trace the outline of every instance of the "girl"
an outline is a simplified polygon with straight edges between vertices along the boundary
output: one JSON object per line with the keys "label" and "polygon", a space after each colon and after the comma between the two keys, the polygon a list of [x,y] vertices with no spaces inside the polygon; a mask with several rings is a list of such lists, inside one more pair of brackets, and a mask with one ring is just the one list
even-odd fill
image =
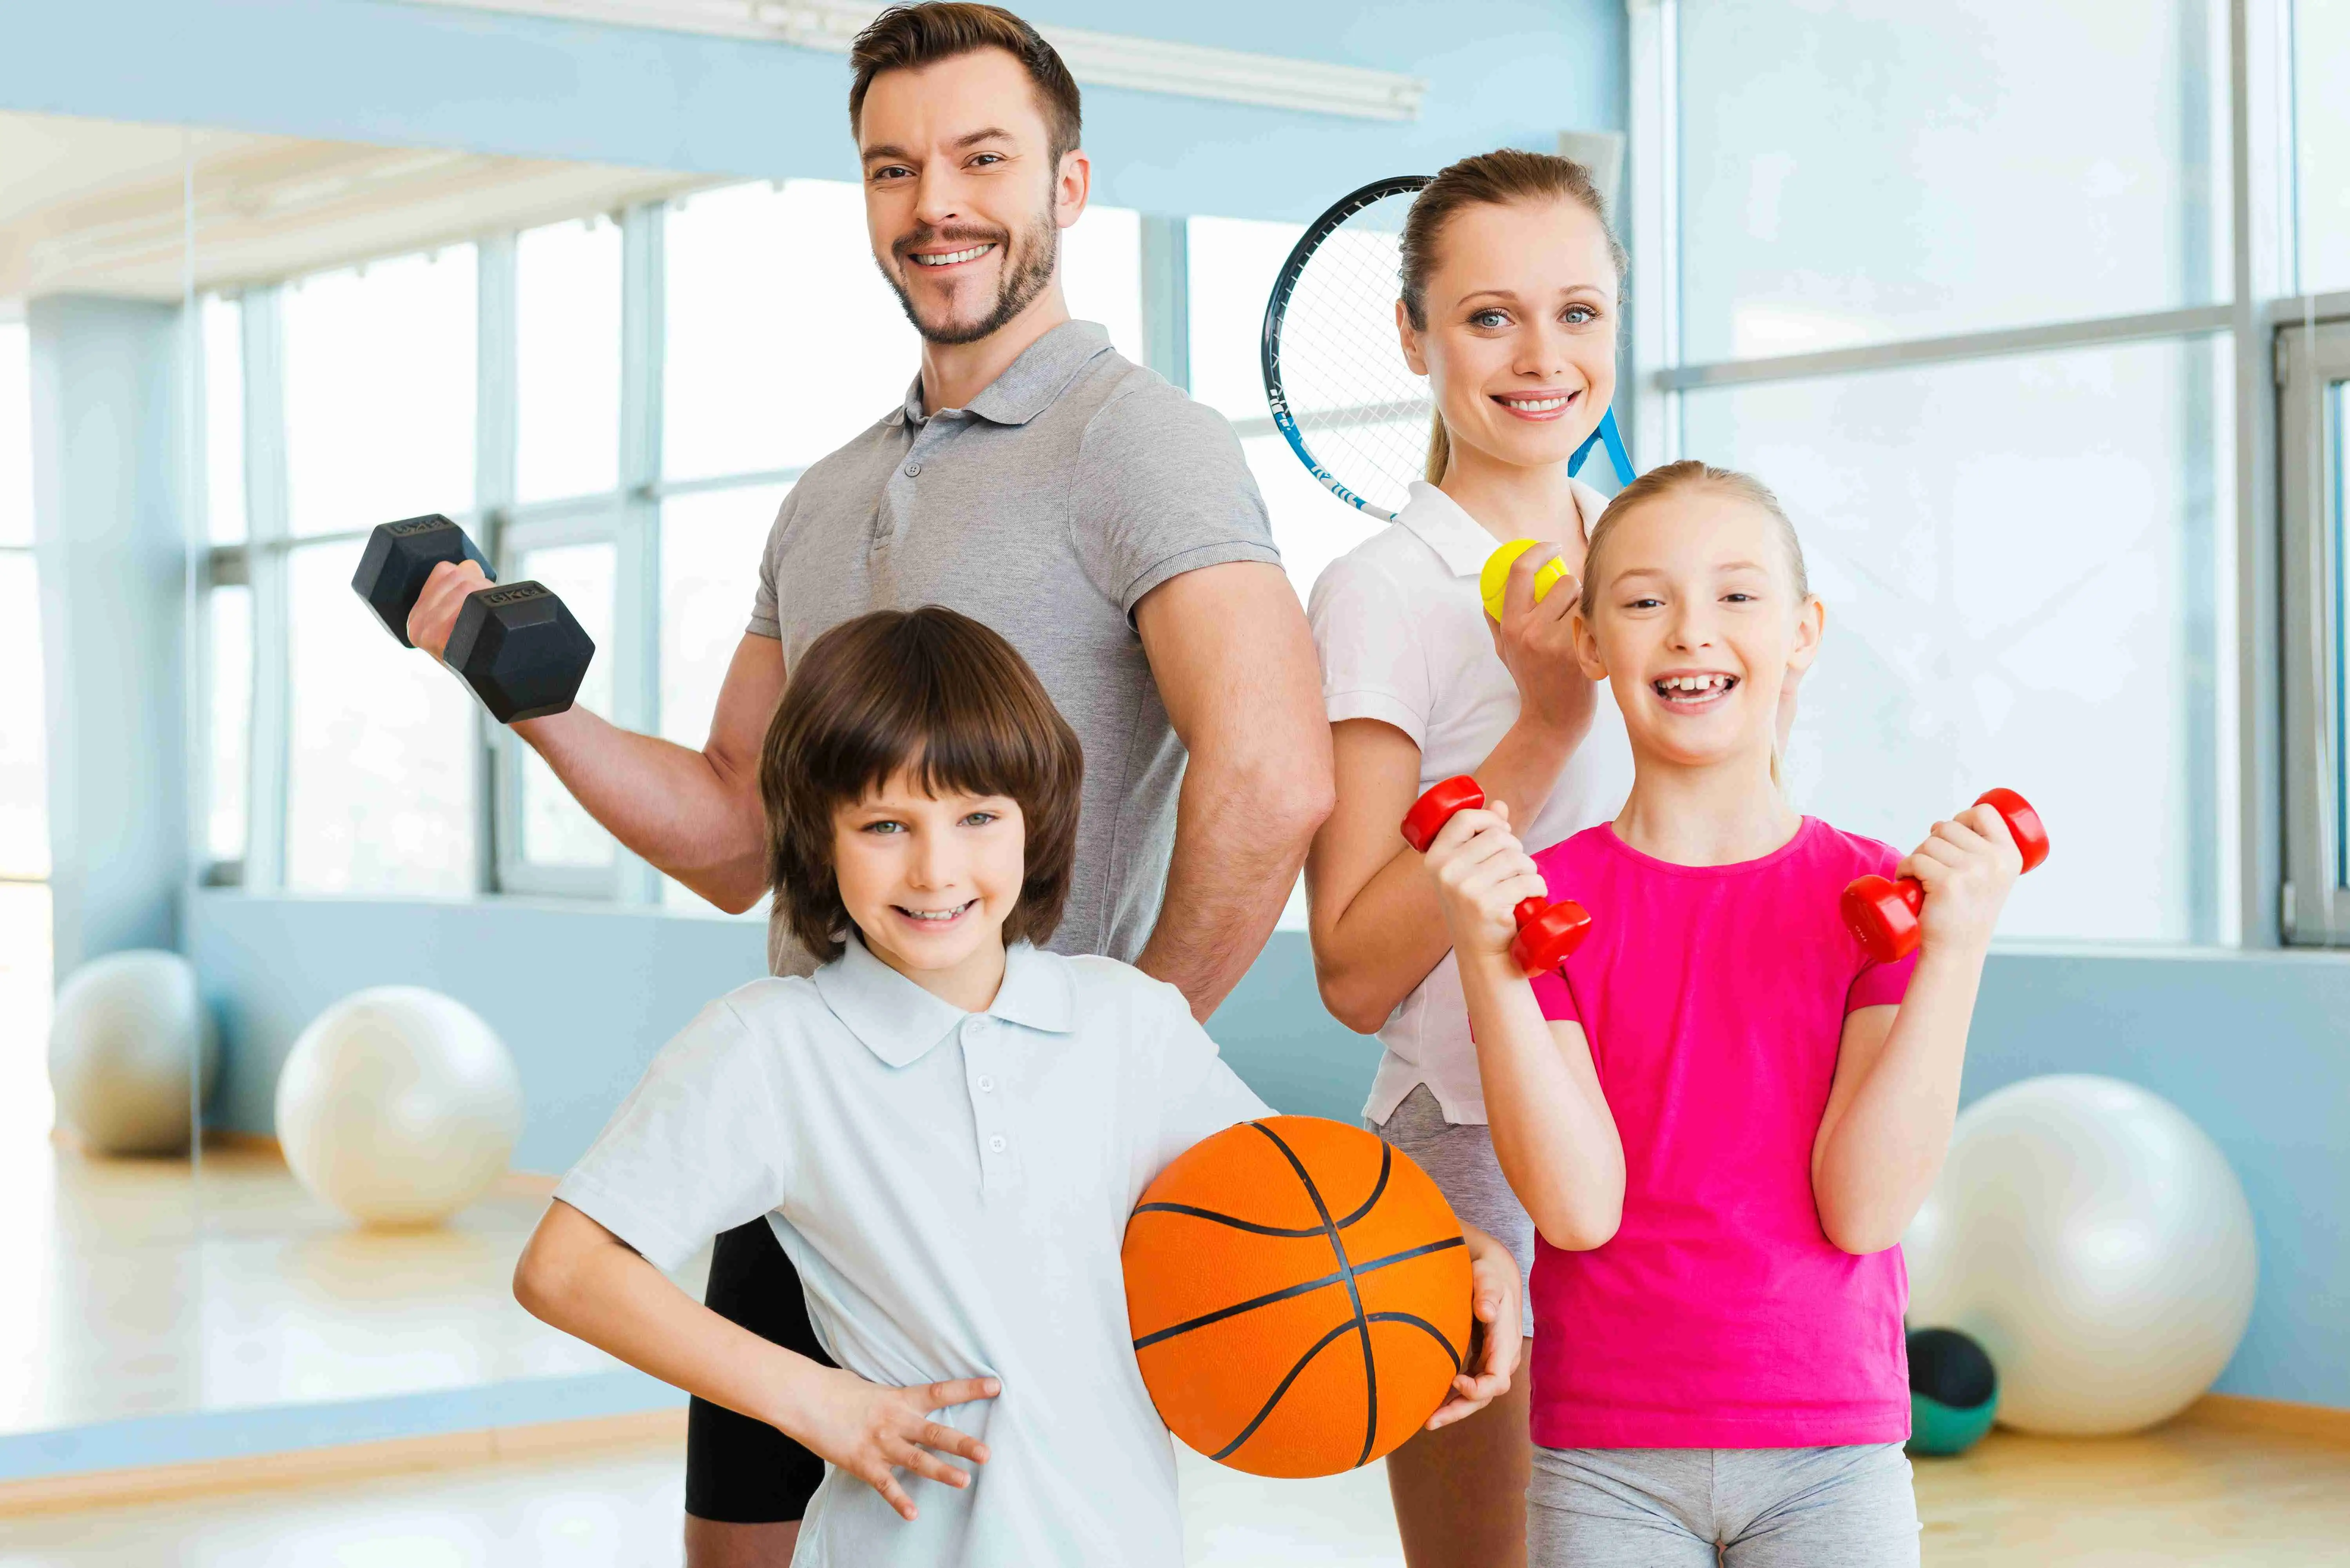
{"label": "girl", "polygon": [[[1856,875],[1895,871],[1894,851],[1794,813],[1774,784],[1779,691],[1816,654],[1825,619],[1785,514],[1759,482],[1692,462],[1655,470],[1619,493],[1589,544],[1575,631],[1583,670],[1609,683],[1627,726],[1637,773],[1621,814],[1530,858],[1507,827],[1508,809],[1460,813],[1428,854],[1461,966],[1500,1163],[1539,1229],[1528,1557],[1536,1564],[1916,1564],[1918,1527],[1902,1443],[1908,1430],[1899,1238],[1937,1174],[1955,1115],[1964,1042],[1987,944],[2022,858],[2000,818],[1980,806],[1941,824],[1898,868],[1925,886],[1920,948],[1897,966],[1875,966],[1841,925],[1839,893]],[[1513,903],[1528,895],[1574,896],[1593,912],[1594,932],[1564,970],[1527,983],[1507,957]]]}
{"label": "girl", "polygon": [[[1322,996],[1337,1019],[1387,1046],[1364,1114],[1369,1126],[1427,1168],[1461,1217],[1508,1244],[1523,1268],[1533,1262],[1533,1227],[1496,1168],[1461,988],[1431,878],[1396,827],[1415,795],[1434,780],[1471,771],[1547,844],[1607,817],[1622,800],[1631,769],[1611,700],[1576,665],[1570,618],[1576,588],[1570,580],[1533,604],[1532,576],[1550,558],[1581,572],[1586,535],[1607,503],[1566,473],[1567,459],[1596,428],[1613,394],[1622,260],[1586,171],[1564,159],[1504,149],[1445,168],[1414,200],[1402,237],[1398,327],[1406,361],[1428,379],[1437,409],[1426,472],[1397,523],[1333,564],[1317,581],[1309,605],[1335,748],[1336,803],[1307,860],[1311,934]],[[1523,1382],[1484,1415],[1414,1438],[1386,1461],[1403,1543],[1412,1568],[1454,1563],[1488,1568],[1523,1562],[1523,1501],[1530,1452]],[[1498,628],[1482,608],[1478,574],[1497,544],[1522,536],[1546,542],[1516,563]]]}
{"label": "girl", "polygon": [[[768,732],[761,770],[776,897],[799,940],[829,960],[812,977],[758,981],[716,1001],[663,1050],[584,1159],[565,1179],[517,1268],[516,1294],[532,1313],[660,1378],[785,1432],[827,1462],[792,1561],[810,1564],[1179,1563],[1183,1551],[1171,1446],[1144,1389],[1130,1342],[1118,1244],[1134,1200],[1165,1162],[1206,1135],[1266,1112],[1219,1056],[1178,991],[1114,960],[1043,951],[1070,888],[1082,768],[1077,739],[1011,645],[973,619],[929,607],[861,616],[818,637],[796,664]],[[697,1303],[665,1277],[717,1232],[763,1218],[792,1259],[830,1366],[772,1343]],[[1519,1280],[1507,1252],[1471,1229],[1472,1310],[1482,1324],[1516,1322]],[[1462,1375],[1432,1425],[1468,1415],[1505,1387],[1519,1340],[1487,1331],[1487,1354]]]}

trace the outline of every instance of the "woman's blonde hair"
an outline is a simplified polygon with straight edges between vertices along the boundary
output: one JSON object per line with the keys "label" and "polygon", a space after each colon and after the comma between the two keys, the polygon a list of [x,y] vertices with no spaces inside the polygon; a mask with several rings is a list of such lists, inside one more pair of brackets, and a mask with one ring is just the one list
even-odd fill
{"label": "woman's blonde hair", "polygon": [[[1794,526],[1773,490],[1750,473],[1690,459],[1669,463],[1648,471],[1623,488],[1610,502],[1588,536],[1578,610],[1587,624],[1594,620],[1598,603],[1603,552],[1625,518],[1644,506],[1672,496],[1705,488],[1715,489],[1759,508],[1772,518],[1788,566],[1797,603],[1812,597],[1804,557]],[[1783,784],[1774,734],[1770,773],[1775,785]]]}
{"label": "woman's blonde hair", "polygon": [[[1603,199],[1586,166],[1556,155],[1505,148],[1460,160],[1439,171],[1416,196],[1406,217],[1400,241],[1401,298],[1412,328],[1426,331],[1425,287],[1438,263],[1438,248],[1445,227],[1454,215],[1468,206],[1558,201],[1573,202],[1592,214],[1606,234],[1620,291],[1627,265],[1626,254],[1608,224]],[[1433,411],[1425,476],[1430,483],[1440,482],[1451,458],[1449,434],[1440,410]]]}

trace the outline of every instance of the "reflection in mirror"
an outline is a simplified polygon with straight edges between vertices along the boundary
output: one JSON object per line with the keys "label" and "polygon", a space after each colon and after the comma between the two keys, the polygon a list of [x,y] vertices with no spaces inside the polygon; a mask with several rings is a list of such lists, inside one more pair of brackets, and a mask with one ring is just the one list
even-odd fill
{"label": "reflection in mirror", "polygon": [[[0,1487],[269,1442],[254,1412],[310,1407],[328,1439],[493,1424],[646,1397],[616,1363],[522,1313],[509,1279],[549,1188],[618,1096],[598,1088],[583,1118],[525,1116],[511,1169],[432,1224],[364,1224],[320,1195],[354,1191],[352,1170],[319,1168],[399,1140],[427,1075],[461,1093],[479,1066],[428,1030],[391,1043],[366,1033],[309,1101],[279,1105],[281,1069],[312,1023],[351,993],[396,982],[431,986],[480,1014],[507,1075],[563,1048],[533,1029],[535,973],[437,967],[400,939],[394,898],[467,898],[500,886],[486,854],[489,728],[459,682],[387,637],[348,587],[368,529],[427,511],[451,514],[498,561],[545,579],[591,615],[599,649],[615,646],[621,514],[622,229],[702,181],[647,171],[4,113],[0,120],[0,1240],[36,1281],[0,1298]],[[609,839],[542,788],[518,843],[559,867],[609,866]],[[367,1129],[291,1168],[279,1112]],[[593,666],[583,699],[609,710],[619,666]],[[425,1116],[424,1159],[450,1159],[452,1127]],[[220,1043],[218,1073],[197,1103],[206,1019]],[[166,1119],[161,1133],[123,1131],[151,1099]],[[44,651],[76,650],[63,680],[43,680]],[[177,950],[120,974],[121,949]],[[773,497],[740,493],[763,526]],[[120,1422],[148,1419],[132,1456]],[[53,1064],[50,996],[63,983]]]}

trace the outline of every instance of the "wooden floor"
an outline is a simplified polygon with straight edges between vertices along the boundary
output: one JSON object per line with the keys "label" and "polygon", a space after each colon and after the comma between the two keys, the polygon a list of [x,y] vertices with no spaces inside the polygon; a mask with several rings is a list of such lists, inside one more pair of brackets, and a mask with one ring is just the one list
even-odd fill
{"label": "wooden floor", "polygon": [[1985,1568],[2059,1563],[2076,1568],[2160,1563],[2224,1563],[2246,1568],[2350,1563],[2350,1440],[2240,1428],[2221,1412],[2197,1411],[2146,1435],[2107,1439],[2057,1439],[1996,1432],[1974,1451],[1959,1459],[1916,1460],[1917,1493],[1924,1524],[1924,1561],[1931,1568]]}
{"label": "wooden floor", "polygon": [[[672,1440],[550,1459],[170,1503],[0,1519],[0,1568],[295,1568],[326,1563],[347,1568],[672,1568],[677,1563],[682,1455]],[[1963,1459],[1918,1462],[1918,1487],[1928,1568],[2099,1568],[2176,1563],[2314,1564],[2350,1561],[2350,1443],[2245,1430],[2190,1418],[2143,1438],[2055,1441],[1999,1433]],[[1183,1456],[1186,1562],[1202,1568],[1401,1568],[1378,1469],[1316,1482],[1261,1481]]]}
{"label": "wooden floor", "polygon": [[198,1181],[186,1159],[98,1159],[22,1132],[0,1140],[0,1247],[15,1282],[0,1295],[0,1432],[28,1432],[131,1417],[399,1395],[611,1369],[608,1356],[532,1319],[512,1299],[513,1263],[546,1203],[544,1179],[515,1177],[441,1228],[404,1231],[365,1231],[307,1196],[272,1151],[207,1148]]}

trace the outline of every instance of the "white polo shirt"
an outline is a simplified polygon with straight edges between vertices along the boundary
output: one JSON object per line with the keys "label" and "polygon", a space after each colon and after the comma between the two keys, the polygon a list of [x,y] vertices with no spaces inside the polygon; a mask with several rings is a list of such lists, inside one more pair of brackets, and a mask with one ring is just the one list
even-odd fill
{"label": "white polo shirt", "polygon": [[678,1266],[714,1234],[764,1214],[800,1273],[816,1334],[837,1364],[892,1386],[993,1375],[1003,1393],[936,1416],[987,1442],[992,1455],[963,1490],[900,1472],[920,1517],[905,1522],[860,1479],[829,1470],[806,1517],[795,1564],[1181,1563],[1182,1538],[1171,1443],[1144,1389],[1131,1345],[1119,1251],[1129,1212],[1148,1182],[1174,1157],[1216,1130],[1270,1112],[1222,1061],[1179,992],[1117,961],[1011,948],[1000,993],[985,1013],[964,1013],[885,966],[852,937],[846,955],[807,978],[759,980],[712,1003],[666,1047],[556,1194],[666,1270]]}
{"label": "white polo shirt", "polygon": [[[1326,567],[1310,595],[1309,618],[1322,665],[1326,707],[1331,722],[1367,717],[1400,729],[1420,749],[1419,788],[1475,769],[1515,722],[1521,707],[1515,682],[1494,650],[1479,589],[1479,574],[1500,540],[1433,484],[1414,481],[1398,521]],[[1483,1123],[1488,1120],[1456,962],[1451,952],[1400,1004],[1378,1033],[1386,1048],[1364,1114],[1383,1123],[1415,1086],[1426,1083],[1451,1123]],[[1628,742],[1612,692],[1602,683],[1593,724],[1531,824],[1517,830],[1530,850],[1545,847],[1618,814],[1633,775]],[[1600,493],[1576,481],[1573,489],[1586,538],[1608,503]]]}

